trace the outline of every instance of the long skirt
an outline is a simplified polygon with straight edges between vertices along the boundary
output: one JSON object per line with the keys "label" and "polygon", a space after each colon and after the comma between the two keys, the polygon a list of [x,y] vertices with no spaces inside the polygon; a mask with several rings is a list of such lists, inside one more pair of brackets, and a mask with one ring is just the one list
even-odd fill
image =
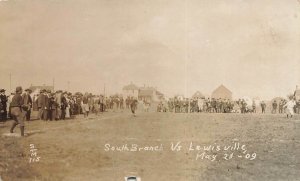
{"label": "long skirt", "polygon": [[69,106],[67,107],[66,108],[66,115],[65,116],[66,118],[70,118],[70,110]]}
{"label": "long skirt", "polygon": [[87,104],[83,104],[81,105],[82,109],[83,114],[84,113],[89,112],[89,105]]}
{"label": "long skirt", "polygon": [[293,116],[294,115],[294,111],[293,108],[288,108],[287,107],[286,112],[288,115],[292,115]]}

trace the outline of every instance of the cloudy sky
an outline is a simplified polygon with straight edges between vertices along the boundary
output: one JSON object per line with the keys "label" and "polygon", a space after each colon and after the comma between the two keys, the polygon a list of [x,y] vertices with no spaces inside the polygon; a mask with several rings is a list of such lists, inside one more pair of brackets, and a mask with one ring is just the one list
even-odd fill
{"label": "cloudy sky", "polygon": [[55,89],[67,89],[69,80],[71,91],[87,91],[95,93],[102,93],[105,83],[106,91],[110,93],[121,92],[122,87],[131,82],[141,86],[153,86],[169,96],[179,93],[189,95],[198,90],[209,95],[218,85],[223,84],[234,93],[234,97],[247,96],[269,99],[275,96],[285,96],[293,91],[296,85],[300,85],[300,0],[186,0],[43,0],[8,0],[0,2],[0,87],[10,90],[9,75],[12,75],[12,88],[18,85],[25,87],[45,84],[50,86],[55,78]]}

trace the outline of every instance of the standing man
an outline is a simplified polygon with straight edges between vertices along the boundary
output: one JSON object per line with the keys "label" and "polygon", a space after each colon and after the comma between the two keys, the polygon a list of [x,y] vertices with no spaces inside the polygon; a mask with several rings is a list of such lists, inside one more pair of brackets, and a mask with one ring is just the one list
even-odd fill
{"label": "standing man", "polygon": [[31,110],[32,104],[32,99],[30,95],[31,90],[30,89],[26,89],[24,94],[22,96],[23,101],[25,106],[27,106],[28,110],[27,108],[26,115],[26,120],[29,121],[30,121]]}
{"label": "standing man", "polygon": [[100,107],[100,113],[103,113],[105,109],[105,103],[106,101],[103,95],[100,95],[99,101]]}
{"label": "standing man", "polygon": [[120,102],[120,109],[124,109],[124,100],[122,96],[121,95]]}
{"label": "standing man", "polygon": [[[66,116],[66,110],[68,106],[67,96],[67,92],[64,92],[62,97],[61,100],[61,112],[62,110],[61,115],[61,119],[64,120],[65,120]],[[87,106],[88,108],[88,105]]]}
{"label": "standing man", "polygon": [[13,91],[10,96],[8,96],[7,106],[6,111],[7,109],[8,113],[7,117],[10,119],[12,119],[10,105],[11,101],[12,103],[12,98],[13,98],[15,94]]}
{"label": "standing man", "polygon": [[272,102],[272,106],[273,110],[272,108],[272,114],[276,114],[277,110],[277,103],[275,99],[273,103]]}
{"label": "standing man", "polygon": [[125,101],[126,105],[126,109],[129,109],[130,102],[130,98],[128,96]]}
{"label": "standing man", "polygon": [[88,97],[88,101],[89,109],[91,113],[92,113],[94,109],[93,105],[94,107],[94,96],[90,93]]}
{"label": "standing man", "polygon": [[180,111],[180,103],[177,97],[175,97],[175,102],[174,100],[175,108],[175,113],[179,113]]}
{"label": "standing man", "polygon": [[55,119],[56,121],[60,119],[61,119],[61,112],[62,114],[61,108],[62,100],[61,102],[62,96],[62,92],[63,91],[60,90],[56,91],[55,96],[56,112],[55,110],[56,114]]}
{"label": "standing man", "polygon": [[212,111],[216,113],[217,111],[216,103],[217,103],[215,99],[213,98],[211,103],[212,109]]}
{"label": "standing man", "polygon": [[300,114],[300,100],[297,100],[296,103],[296,113],[299,114]]}
{"label": "standing man", "polygon": [[6,90],[2,89],[0,91],[0,96],[2,107],[0,111],[0,121],[4,121],[2,122],[6,121],[7,117],[7,102],[8,100],[6,94],[5,96],[5,91]]}
{"label": "standing man", "polygon": [[49,110],[50,112],[49,117],[51,122],[52,120],[56,119],[56,111],[58,106],[56,105],[58,105],[55,100],[55,93],[52,93],[50,97],[49,106]]}
{"label": "standing man", "polygon": [[264,101],[262,101],[261,104],[262,113],[265,113],[266,105]]}
{"label": "standing man", "polygon": [[256,113],[256,104],[254,100],[253,99],[252,106],[252,112],[255,113]]}
{"label": "standing man", "polygon": [[132,113],[134,117],[136,116],[135,111],[136,111],[138,102],[136,98],[134,98],[131,102],[130,106]]}
{"label": "standing man", "polygon": [[89,105],[88,104],[89,100],[88,93],[85,93],[85,94],[82,99],[81,104],[82,111],[84,115],[84,118],[87,118],[89,113]]}
{"label": "standing man", "polygon": [[45,103],[43,113],[44,120],[47,121],[50,119],[50,115],[49,117],[50,112],[51,112],[49,108],[50,106],[49,107],[50,101],[50,96],[51,92],[52,91],[48,90],[44,92],[44,97]]}
{"label": "standing man", "polygon": [[26,114],[26,109],[28,109],[26,105],[24,105],[24,102],[22,96],[21,97],[22,91],[22,87],[17,87],[16,90],[16,94],[12,99],[12,101],[10,105],[11,109],[11,114],[14,120],[12,126],[10,130],[10,133],[13,133],[15,127],[16,127],[19,123],[20,125],[21,136],[24,136],[24,122]]}
{"label": "standing man", "polygon": [[279,114],[283,113],[283,105],[284,105],[282,100],[280,100],[278,104],[279,110],[278,108]]}
{"label": "standing man", "polygon": [[[0,113],[1,115],[4,111],[4,107],[1,101],[1,98],[0,101]],[[2,119],[0,119],[0,122],[2,122]],[[4,121],[3,120],[3,122],[4,122]]]}
{"label": "standing man", "polygon": [[39,118],[41,120],[43,120],[43,117],[45,105],[45,97],[44,92],[47,90],[41,90],[37,100],[38,104]]}

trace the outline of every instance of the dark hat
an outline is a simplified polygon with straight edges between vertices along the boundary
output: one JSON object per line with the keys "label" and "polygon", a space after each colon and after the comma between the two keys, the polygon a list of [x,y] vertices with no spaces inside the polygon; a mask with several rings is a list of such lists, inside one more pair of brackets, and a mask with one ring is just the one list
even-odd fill
{"label": "dark hat", "polygon": [[0,89],[0,92],[5,92],[7,90],[4,89]]}
{"label": "dark hat", "polygon": [[18,92],[22,91],[22,87],[21,86],[17,86],[19,87],[16,87],[16,92]]}
{"label": "dark hat", "polygon": [[27,91],[32,92],[32,90],[28,88],[24,90]]}

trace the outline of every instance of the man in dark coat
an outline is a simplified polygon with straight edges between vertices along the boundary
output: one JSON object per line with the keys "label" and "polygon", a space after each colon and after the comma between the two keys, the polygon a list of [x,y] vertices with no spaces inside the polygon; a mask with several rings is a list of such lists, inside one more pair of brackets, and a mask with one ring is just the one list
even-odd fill
{"label": "man in dark coat", "polygon": [[272,102],[272,106],[273,110],[272,108],[272,114],[276,114],[277,110],[277,103],[275,99],[273,103]]}
{"label": "man in dark coat", "polygon": [[261,103],[262,114],[263,113],[265,113],[266,108],[266,104],[263,100]]}
{"label": "man in dark coat", "polygon": [[[4,112],[3,105],[1,101],[1,98],[0,101],[0,114],[2,114]],[[0,121],[0,122],[4,122],[1,118]]]}
{"label": "man in dark coat", "polygon": [[32,99],[30,95],[31,90],[30,89],[26,89],[24,94],[22,96],[24,102],[24,106],[25,105],[27,106],[26,115],[26,120],[29,121],[30,121],[31,110],[32,104]]}
{"label": "man in dark coat", "polygon": [[6,90],[2,89],[0,91],[0,96],[2,107],[1,105],[0,116],[0,121],[4,121],[2,122],[6,121],[7,117],[7,102],[8,100],[6,94],[5,96],[5,91]]}
{"label": "man in dark coat", "polygon": [[42,90],[41,89],[40,94],[37,100],[38,102],[39,117],[39,119],[43,119],[43,117],[45,106],[45,97],[44,92],[47,90]]}
{"label": "man in dark coat", "polygon": [[68,105],[67,98],[66,100],[67,95],[67,92],[64,92],[62,97],[61,100],[61,111],[62,111],[61,115],[61,119],[64,120],[65,120],[66,113],[66,109]]}
{"label": "man in dark coat", "polygon": [[11,110],[11,114],[14,120],[12,126],[10,130],[10,133],[13,133],[15,127],[19,124],[20,124],[21,136],[24,136],[24,121],[26,114],[27,107],[24,103],[22,96],[21,97],[22,91],[22,87],[17,87],[16,90],[16,95],[12,98],[12,102],[10,104]]}
{"label": "man in dark coat", "polygon": [[50,118],[49,114],[51,113],[49,103],[50,105],[50,95],[51,91],[47,90],[49,91],[45,91],[44,94],[44,106],[43,115],[43,119],[46,121],[50,119]]}
{"label": "man in dark coat", "polygon": [[136,111],[138,102],[136,98],[134,98],[131,103],[130,106],[133,116],[136,116],[135,111]]}
{"label": "man in dark coat", "polygon": [[49,104],[49,113],[50,111],[49,116],[50,121],[54,120],[55,118],[56,120],[56,111],[58,107],[58,105],[56,101],[55,100],[55,93],[52,93],[50,97]]}
{"label": "man in dark coat", "polygon": [[217,102],[215,98],[212,98],[211,104],[212,110],[212,112],[215,112],[216,114],[217,110]]}

